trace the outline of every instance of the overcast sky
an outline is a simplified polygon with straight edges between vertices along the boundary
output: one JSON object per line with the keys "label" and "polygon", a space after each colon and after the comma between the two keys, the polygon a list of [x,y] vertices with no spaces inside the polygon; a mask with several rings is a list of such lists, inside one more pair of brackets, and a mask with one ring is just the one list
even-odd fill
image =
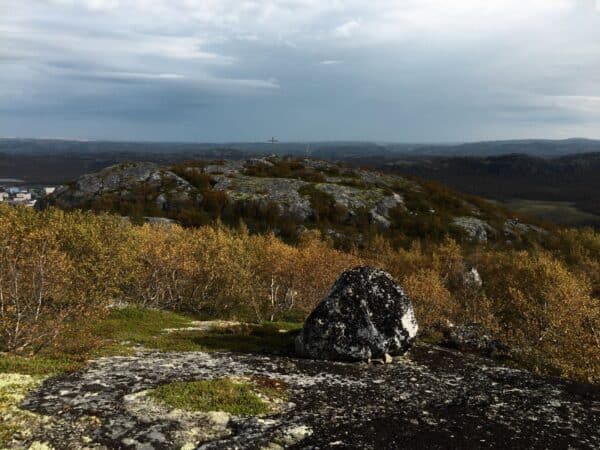
{"label": "overcast sky", "polygon": [[532,137],[561,138],[574,136],[600,138],[600,0],[78,0],[0,0],[0,136],[197,141],[262,141],[273,135],[283,140],[364,140],[418,142],[462,141]]}

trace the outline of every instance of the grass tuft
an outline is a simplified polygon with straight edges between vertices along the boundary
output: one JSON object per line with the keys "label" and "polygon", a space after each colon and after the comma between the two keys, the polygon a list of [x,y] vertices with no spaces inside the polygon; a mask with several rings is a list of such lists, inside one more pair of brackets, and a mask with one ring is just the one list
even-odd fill
{"label": "grass tuft", "polygon": [[49,376],[76,370],[80,367],[80,363],[67,357],[62,357],[58,358],[41,356],[27,357],[5,354],[0,355],[0,373],[14,373],[32,375],[47,375]]}
{"label": "grass tuft", "polygon": [[206,380],[187,382],[177,382],[163,385],[150,392],[150,397],[175,408],[192,411],[221,411],[240,416],[250,416],[263,415],[272,411],[269,402],[260,397],[274,398],[281,398],[284,394],[282,383],[275,387],[265,383],[243,382],[225,378],[223,379]]}

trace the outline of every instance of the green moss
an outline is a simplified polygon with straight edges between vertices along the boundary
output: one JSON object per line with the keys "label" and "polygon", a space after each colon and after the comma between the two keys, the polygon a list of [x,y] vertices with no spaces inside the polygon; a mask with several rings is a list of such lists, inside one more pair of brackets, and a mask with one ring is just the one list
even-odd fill
{"label": "green moss", "polygon": [[243,382],[225,378],[225,379],[206,380],[187,382],[179,382],[162,385],[150,393],[151,397],[170,406],[180,409],[195,411],[223,411],[234,415],[247,416],[263,415],[269,413],[271,409],[268,402],[262,399],[260,395],[267,398],[280,397],[285,394],[281,390],[268,386],[262,386],[258,384]]}
{"label": "green moss", "polygon": [[[56,375],[77,370],[82,367],[89,358],[104,356],[129,355],[134,353],[133,345],[137,344],[157,349],[156,342],[161,342],[163,328],[181,328],[189,326],[194,317],[166,311],[130,307],[128,308],[112,310],[108,317],[89,325],[89,330],[83,330],[92,334],[101,344],[92,349],[66,346],[58,348],[50,348],[35,356],[28,357],[4,354],[0,355],[0,373],[15,373],[33,375]],[[78,336],[72,336],[76,340]],[[172,343],[169,347],[175,347]]]}
{"label": "green moss", "polygon": [[90,325],[91,332],[102,342],[97,348],[78,354],[57,349],[32,357],[26,357],[6,354],[0,355],[0,373],[15,373],[33,375],[55,375],[80,369],[88,359],[106,356],[125,356],[135,354],[136,346],[168,352],[189,351],[227,351],[244,353],[287,354],[292,352],[294,338],[303,323],[291,322],[282,322],[259,324],[245,324],[224,328],[216,328],[206,331],[199,330],[164,332],[166,328],[185,328],[191,326],[194,317],[172,312],[158,310],[129,307],[112,311],[107,318]]}
{"label": "green moss", "polygon": [[439,332],[431,331],[430,332],[424,333],[419,335],[419,340],[427,344],[435,345],[439,345],[443,342],[444,338],[443,334]]}
{"label": "green moss", "polygon": [[166,351],[225,351],[245,353],[282,354],[292,353],[294,338],[302,324],[293,323],[273,324],[269,323],[261,325],[244,325],[226,328],[216,328],[207,332],[195,331],[182,331],[165,334],[147,339],[143,343],[146,347]]}
{"label": "green moss", "polygon": [[97,351],[94,356],[126,355],[131,354],[133,345],[141,345],[147,348],[163,351],[229,351],[249,353],[286,353],[292,349],[295,333],[303,324],[290,322],[255,324],[247,324],[225,328],[216,328],[207,331],[185,330],[166,333],[162,330],[169,328],[185,328],[191,326],[194,317],[172,312],[139,308],[126,308],[112,311],[109,317],[99,324],[95,332],[107,340],[107,344]]}
{"label": "green moss", "polygon": [[157,335],[165,328],[181,328],[189,326],[194,319],[193,317],[178,313],[160,310],[132,307],[112,310],[108,317],[100,322],[95,329],[95,332],[98,336],[116,341],[129,341],[139,343],[143,343]]}
{"label": "green moss", "polygon": [[41,356],[27,357],[4,354],[0,356],[0,373],[14,373],[32,375],[53,375],[76,370],[80,367],[81,363],[68,357],[51,357]]}

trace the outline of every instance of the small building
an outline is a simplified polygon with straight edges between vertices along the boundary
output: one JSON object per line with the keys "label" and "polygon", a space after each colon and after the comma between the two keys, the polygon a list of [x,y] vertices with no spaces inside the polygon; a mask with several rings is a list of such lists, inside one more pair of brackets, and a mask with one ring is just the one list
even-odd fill
{"label": "small building", "polygon": [[14,201],[19,202],[27,202],[32,200],[32,194],[28,192],[17,192],[14,197]]}
{"label": "small building", "polygon": [[56,189],[56,187],[44,187],[43,189],[44,195],[49,195],[53,193]]}

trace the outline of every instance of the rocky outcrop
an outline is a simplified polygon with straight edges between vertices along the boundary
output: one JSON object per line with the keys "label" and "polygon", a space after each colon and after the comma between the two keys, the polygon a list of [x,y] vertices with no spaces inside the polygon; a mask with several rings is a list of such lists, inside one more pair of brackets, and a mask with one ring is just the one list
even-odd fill
{"label": "rocky outcrop", "polygon": [[467,271],[463,274],[462,281],[463,286],[473,289],[480,289],[483,285],[483,281],[479,272],[476,268],[472,267]]}
{"label": "rocky outcrop", "polygon": [[496,234],[496,230],[485,221],[475,217],[466,216],[462,217],[457,217],[453,219],[452,224],[462,229],[467,235],[470,240],[478,242],[487,242],[489,238]]}
{"label": "rocky outcrop", "polygon": [[312,213],[309,200],[300,194],[298,190],[306,183],[300,180],[281,178],[259,177],[254,177],[242,175],[238,175],[234,177],[218,177],[214,189],[226,192],[229,198],[235,201],[244,201],[249,200],[265,204],[270,203],[278,206],[280,214],[286,213],[298,220],[306,220]]}
{"label": "rocky outcrop", "polygon": [[509,219],[504,222],[503,228],[503,232],[505,237],[513,239],[518,237],[522,235],[532,234],[542,235],[546,235],[548,232],[542,228],[537,226],[528,224],[521,222],[517,219]]}
{"label": "rocky outcrop", "polygon": [[399,207],[404,205],[404,202],[402,196],[396,193],[392,193],[394,194],[383,197],[370,211],[370,215],[374,222],[380,225],[384,228],[388,228],[391,226],[391,222],[389,218],[389,213],[391,209]]}
{"label": "rocky outcrop", "polygon": [[489,331],[479,324],[475,323],[468,323],[459,326],[450,325],[443,330],[445,339],[443,343],[446,346],[464,352],[480,354],[484,356],[509,356],[509,347],[495,339]]}
{"label": "rocky outcrop", "polygon": [[108,167],[96,173],[82,176],[73,183],[59,188],[42,202],[40,202],[40,207],[57,206],[68,209],[89,207],[94,200],[111,195],[124,199],[132,199],[137,196],[150,197],[158,209],[166,209],[191,200],[199,203],[202,199],[202,195],[187,181],[170,171],[162,168],[154,163],[140,162],[124,163]]}
{"label": "rocky outcrop", "polygon": [[316,359],[346,360],[355,361],[401,354],[409,348],[415,339],[418,328],[410,299],[390,275],[382,270],[369,267],[359,267],[345,272],[340,276],[329,293],[309,316],[296,340],[296,350],[299,355]]}
{"label": "rocky outcrop", "polygon": [[[15,442],[15,448],[28,448],[32,441],[46,442],[57,449],[72,448],[114,449],[118,448],[191,449],[274,448],[289,447],[300,449],[335,448],[383,449],[512,448],[561,448],[600,449],[600,391],[598,387],[538,377],[524,371],[502,367],[490,360],[419,343],[403,356],[386,365],[351,364],[270,356],[197,352],[171,353],[145,352],[133,356],[101,358],[79,372],[48,380],[30,395],[22,406],[44,419],[23,442]],[[241,417],[212,414],[189,414],[175,410],[156,415],[144,396],[144,391],[172,381],[207,379],[233,376],[260,376],[285,382],[288,387],[288,404],[281,412],[265,417]]]}

